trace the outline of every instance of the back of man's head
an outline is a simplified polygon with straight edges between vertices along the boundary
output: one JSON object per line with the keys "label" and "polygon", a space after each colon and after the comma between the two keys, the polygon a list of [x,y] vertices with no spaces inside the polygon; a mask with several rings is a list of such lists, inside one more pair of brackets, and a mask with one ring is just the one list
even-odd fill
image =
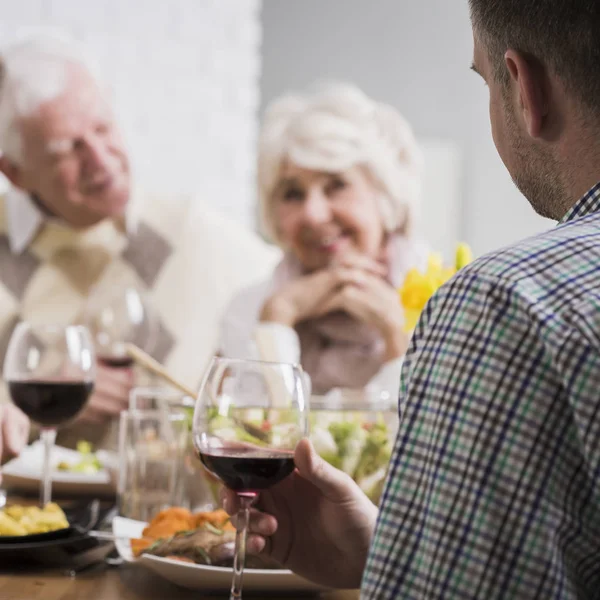
{"label": "back of man's head", "polygon": [[569,90],[591,114],[600,119],[600,0],[469,0],[474,32],[487,51],[495,78],[501,82],[508,83],[509,75],[504,59],[505,52],[509,49],[517,50],[538,60],[558,76]]}
{"label": "back of man's head", "polygon": [[82,46],[64,34],[53,30],[40,30],[23,36],[4,48],[0,50],[0,151],[16,163],[21,159],[21,138],[17,121],[34,113],[40,105],[57,97],[64,91],[68,81],[68,65],[75,65],[95,74],[95,67],[85,55]]}

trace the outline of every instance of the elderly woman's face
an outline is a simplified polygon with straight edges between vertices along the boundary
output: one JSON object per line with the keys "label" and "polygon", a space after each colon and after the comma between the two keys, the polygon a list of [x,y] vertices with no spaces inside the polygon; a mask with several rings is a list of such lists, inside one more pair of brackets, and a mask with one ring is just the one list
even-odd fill
{"label": "elderly woman's face", "polygon": [[362,167],[357,166],[341,173],[328,173],[304,169],[288,162],[283,168],[274,196],[274,214],[280,238],[285,245],[294,253],[306,269],[310,271],[325,267],[346,253],[358,252],[373,258],[379,257],[384,237],[384,231],[377,200],[378,192]]}

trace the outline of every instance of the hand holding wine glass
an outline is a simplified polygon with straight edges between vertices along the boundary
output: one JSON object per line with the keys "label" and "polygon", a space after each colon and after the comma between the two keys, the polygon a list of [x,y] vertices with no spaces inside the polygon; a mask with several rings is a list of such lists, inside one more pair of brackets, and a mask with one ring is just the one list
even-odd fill
{"label": "hand holding wine glass", "polygon": [[193,430],[194,444],[201,460],[207,469],[236,494],[239,504],[233,578],[230,600],[242,598],[242,583],[246,549],[247,527],[251,506],[261,492],[283,480],[294,471],[294,449],[299,440],[308,434],[308,400],[305,396],[304,378],[301,369],[292,365],[214,357],[201,386],[194,414]]}
{"label": "hand holding wine glass", "polygon": [[95,358],[92,340],[87,329],[81,326],[35,325],[23,322],[16,327],[9,342],[4,364],[3,377],[7,383],[12,401],[19,408],[34,422],[41,426],[41,436],[44,443],[44,460],[42,472],[41,500],[42,506],[51,501],[51,450],[54,444],[57,427],[73,419],[82,410],[93,388],[95,373]]}
{"label": "hand holding wine glass", "polygon": [[[377,518],[377,508],[362,491],[349,475],[333,467],[318,455],[309,440],[300,440],[294,455],[296,470],[290,477],[261,494],[258,508],[250,511],[248,549],[255,554],[264,553],[295,573],[322,585],[337,588],[359,588]],[[235,494],[229,490],[222,491],[224,509],[234,518],[240,506]]]}

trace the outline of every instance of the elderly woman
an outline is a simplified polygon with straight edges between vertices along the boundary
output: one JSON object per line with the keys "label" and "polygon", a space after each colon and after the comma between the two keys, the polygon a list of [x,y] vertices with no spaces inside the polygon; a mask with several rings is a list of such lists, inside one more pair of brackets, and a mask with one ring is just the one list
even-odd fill
{"label": "elderly woman", "polygon": [[283,258],[270,279],[245,290],[233,300],[223,319],[219,352],[225,356],[300,363],[311,378],[313,392],[323,394],[334,388],[368,388],[397,395],[400,366],[409,340],[403,330],[403,313],[396,290],[409,268],[423,265],[426,250],[413,236],[413,223],[419,200],[421,160],[411,129],[399,113],[391,107],[372,100],[352,86],[336,86],[312,95],[285,97],[274,102],[267,111],[259,144],[258,171],[259,196],[265,230],[283,250]]}

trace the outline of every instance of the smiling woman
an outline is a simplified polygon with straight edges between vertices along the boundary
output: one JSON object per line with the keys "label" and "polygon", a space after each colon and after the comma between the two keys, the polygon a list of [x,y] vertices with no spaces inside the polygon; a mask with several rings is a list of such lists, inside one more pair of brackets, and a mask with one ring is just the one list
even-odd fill
{"label": "smiling woman", "polygon": [[396,396],[402,357],[408,342],[402,330],[403,316],[396,290],[409,268],[423,265],[426,251],[413,230],[413,218],[420,202],[421,155],[409,125],[395,109],[371,99],[351,85],[335,85],[308,96],[286,96],[274,102],[266,113],[259,146],[258,180],[263,229],[286,253],[270,280],[244,291],[233,300],[223,321],[220,351],[223,355],[295,363],[300,362],[311,378],[313,392],[325,393],[334,388],[373,388],[377,396],[381,391]]}

